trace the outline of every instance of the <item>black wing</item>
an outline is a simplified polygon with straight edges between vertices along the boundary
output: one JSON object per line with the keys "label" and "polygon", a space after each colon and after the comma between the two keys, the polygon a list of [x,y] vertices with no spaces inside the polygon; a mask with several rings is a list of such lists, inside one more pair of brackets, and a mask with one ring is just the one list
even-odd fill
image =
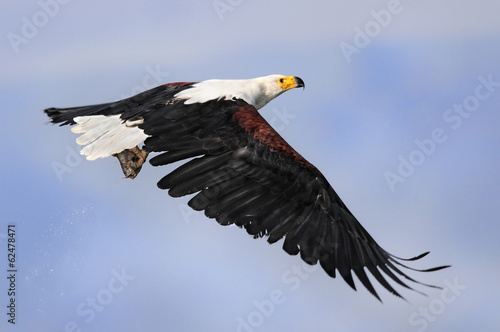
{"label": "black wing", "polygon": [[[319,261],[324,270],[332,277],[336,277],[336,270],[352,288],[356,290],[351,271],[355,273],[366,288],[380,300],[366,273],[366,269],[392,294],[402,297],[386,280],[387,276],[401,286],[411,289],[401,278],[419,283],[400,270],[399,265],[414,270],[402,264],[399,260],[412,261],[425,257],[426,253],[410,259],[401,259],[383,250],[360,224],[341,200],[320,171],[289,146],[285,141],[260,115],[254,107],[241,100],[214,100],[201,104],[184,104],[184,100],[175,99],[174,95],[182,89],[189,87],[191,83],[178,83],[159,87],[119,102],[72,109],[50,109],[46,111],[54,123],[73,124],[72,116],[96,114],[120,114],[123,119],[144,119],[140,127],[150,137],[146,139],[144,149],[149,152],[164,152],[149,160],[153,166],[164,165],[196,156],[158,181],[158,188],[167,189],[172,197],[196,194],[188,203],[194,210],[204,210],[207,217],[214,218],[222,225],[236,224],[255,237],[267,237],[270,244],[284,238],[283,249],[291,255],[299,254],[306,263],[315,264]],[[441,266],[421,271],[435,271],[448,266]]]}
{"label": "black wing", "polygon": [[[236,224],[255,237],[267,236],[269,244],[284,238],[283,250],[292,255],[300,254],[305,263],[315,264],[319,261],[324,270],[332,277],[336,276],[335,269],[352,288],[356,289],[351,273],[352,270],[368,290],[380,300],[378,295],[366,275],[365,268],[391,293],[402,297],[385,279],[382,272],[402,286],[409,288],[399,277],[415,282],[396,266],[403,266],[396,257],[383,250],[360,224],[347,208],[322,174],[287,144],[284,140],[260,115],[255,108],[240,100],[220,101],[177,106],[151,113],[144,118],[143,130],[151,137],[146,140],[145,148],[150,151],[166,151],[150,160],[153,166],[164,165],[187,158],[200,156],[179,167],[159,181],[158,186],[162,189],[169,189],[169,194],[174,197],[196,194],[188,203],[194,210],[204,210],[207,217],[214,218],[222,225]],[[426,253],[408,260],[415,260],[424,257]],[[440,270],[443,266],[424,271]]]}

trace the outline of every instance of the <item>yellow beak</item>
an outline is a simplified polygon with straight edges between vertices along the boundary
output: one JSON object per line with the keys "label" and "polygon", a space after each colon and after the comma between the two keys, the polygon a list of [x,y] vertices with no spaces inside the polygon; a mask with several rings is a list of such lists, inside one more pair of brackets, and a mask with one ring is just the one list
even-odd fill
{"label": "yellow beak", "polygon": [[284,91],[294,88],[302,87],[305,88],[305,84],[303,80],[301,78],[293,76],[289,76],[287,77],[283,77],[279,78],[278,82],[282,87]]}

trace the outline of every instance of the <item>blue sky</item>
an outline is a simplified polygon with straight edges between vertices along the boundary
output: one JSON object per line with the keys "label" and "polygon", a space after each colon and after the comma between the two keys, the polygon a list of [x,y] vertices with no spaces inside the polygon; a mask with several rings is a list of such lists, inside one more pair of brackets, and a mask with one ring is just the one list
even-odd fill
{"label": "blue sky", "polygon": [[[0,283],[1,331],[437,331],[498,330],[499,265],[499,165],[500,43],[497,1],[352,1],[206,1],[156,2],[43,0],[16,2],[2,1],[0,58],[3,150],[0,233],[0,267],[7,276],[7,224],[16,224],[16,327],[7,322],[7,277]],[[173,199],[155,186],[157,181],[175,166],[154,168],[147,164],[135,180],[123,180],[117,161],[109,158],[90,162],[79,156],[74,134],[69,129],[48,125],[43,108],[77,106],[116,100],[166,82],[202,80],[212,78],[248,78],[277,73],[300,76],[306,83],[306,89],[287,92],[261,111],[294,148],[321,170],[354,214],[383,248],[398,256],[409,257],[428,250],[432,253],[414,266],[423,268],[452,263],[453,268],[430,274],[411,273],[412,278],[444,287],[444,291],[421,288],[429,297],[402,290],[406,303],[377,287],[385,304],[381,304],[359,284],[355,293],[342,280],[329,278],[320,268],[305,266],[299,258],[286,255],[280,243],[270,246],[264,239],[254,240],[237,227],[223,227],[186,207],[187,198]]]}

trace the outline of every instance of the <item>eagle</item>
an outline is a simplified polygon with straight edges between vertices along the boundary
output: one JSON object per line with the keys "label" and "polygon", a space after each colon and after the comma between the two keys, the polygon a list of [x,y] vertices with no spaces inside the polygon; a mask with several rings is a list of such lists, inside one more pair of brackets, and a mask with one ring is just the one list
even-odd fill
{"label": "eagle", "polygon": [[212,218],[222,225],[238,225],[255,238],[266,237],[270,245],[284,238],[283,249],[290,255],[300,254],[301,259],[311,265],[319,263],[328,275],[335,279],[337,272],[350,287],[356,290],[352,272],[373,296],[382,301],[368,277],[369,273],[389,292],[404,299],[402,295],[388,282],[388,278],[403,287],[421,293],[408,285],[408,281],[434,288],[440,287],[421,283],[408,276],[401,268],[425,272],[436,271],[450,266],[421,269],[409,268],[407,261],[414,261],[426,256],[429,252],[407,259],[394,256],[380,247],[346,206],[321,172],[288,144],[259,113],[260,109],[284,92],[294,88],[305,88],[305,82],[297,76],[271,75],[251,79],[233,80],[214,79],[197,82],[179,82],[165,84],[122,100],[88,106],[65,108],[51,108],[44,110],[54,124],[73,125],[72,132],[82,135],[75,140],[83,147],[80,153],[90,160],[112,156],[117,157],[126,178],[135,179],[150,153],[159,153],[149,160],[153,167],[184,161],[184,163],[158,181],[158,188],[167,190],[171,197],[194,195],[187,204],[194,210],[203,211],[208,218]]}

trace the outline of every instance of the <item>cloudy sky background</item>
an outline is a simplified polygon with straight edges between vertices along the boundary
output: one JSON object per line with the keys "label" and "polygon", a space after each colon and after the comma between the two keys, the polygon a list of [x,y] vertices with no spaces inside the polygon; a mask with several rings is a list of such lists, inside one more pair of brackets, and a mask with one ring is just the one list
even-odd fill
{"label": "cloudy sky background", "polygon": [[[5,331],[442,331],[499,330],[499,211],[500,83],[480,88],[484,81],[500,82],[500,5],[495,1],[349,1],[184,1],[180,2],[136,1],[43,1],[1,2],[1,87],[3,159],[1,166],[0,275],[7,275],[7,224],[16,224],[17,276],[17,314],[15,328],[7,322],[8,284],[5,276],[0,283],[0,330]],[[407,303],[378,288],[385,304],[381,304],[360,285],[355,293],[340,279],[330,279],[321,269],[304,266],[299,257],[288,256],[278,244],[271,246],[264,240],[255,240],[236,227],[223,227],[186,207],[187,198],[174,199],[156,188],[156,182],[174,167],[154,168],[147,164],[135,181],[124,180],[116,158],[88,162],[77,154],[76,136],[69,129],[48,125],[43,108],[77,106],[116,100],[166,82],[202,80],[212,78],[248,78],[277,73],[300,76],[306,83],[306,89],[289,91],[261,111],[295,149],[322,170],[353,213],[384,249],[405,258],[429,250],[432,254],[413,266],[423,268],[452,263],[453,268],[431,274],[411,273],[416,279],[444,287],[444,292],[420,287],[429,297],[403,290]],[[412,157],[419,163],[391,187],[386,178],[388,172],[401,176],[401,161]],[[464,111],[461,120],[450,120],[452,106],[472,102],[474,112]],[[441,139],[425,156],[415,141],[427,142],[437,130]],[[357,52],[346,57],[340,45],[357,46]],[[367,28],[372,36],[367,41],[355,36]],[[378,24],[375,16],[387,18]],[[480,89],[481,100],[474,95]]]}

